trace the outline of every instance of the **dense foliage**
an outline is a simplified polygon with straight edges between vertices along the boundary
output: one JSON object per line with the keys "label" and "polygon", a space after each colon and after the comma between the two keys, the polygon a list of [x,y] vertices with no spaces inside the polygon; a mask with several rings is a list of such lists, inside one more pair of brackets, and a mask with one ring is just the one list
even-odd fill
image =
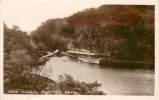
{"label": "dense foliage", "polygon": [[18,89],[20,85],[18,84],[22,84],[25,83],[21,80],[29,77],[26,77],[29,75],[32,70],[33,67],[36,68],[35,63],[36,63],[39,56],[37,53],[30,44],[30,40],[28,35],[27,34],[27,33],[21,31],[18,26],[13,26],[12,30],[11,28],[10,30],[5,24],[4,27],[4,89],[7,91],[11,89]]}
{"label": "dense foliage", "polygon": [[32,32],[31,36],[35,44],[37,44],[39,49],[46,50],[63,49],[61,50],[74,49],[76,48],[81,49],[86,49],[92,52],[105,54],[106,55],[116,59],[126,59],[133,60],[150,61],[154,61],[154,6],[144,6],[140,5],[132,6],[128,5],[128,6],[117,5],[113,6],[109,5],[104,5],[98,8],[92,8],[76,13],[71,16],[61,19],[51,19],[46,21],[42,23],[42,25]]}

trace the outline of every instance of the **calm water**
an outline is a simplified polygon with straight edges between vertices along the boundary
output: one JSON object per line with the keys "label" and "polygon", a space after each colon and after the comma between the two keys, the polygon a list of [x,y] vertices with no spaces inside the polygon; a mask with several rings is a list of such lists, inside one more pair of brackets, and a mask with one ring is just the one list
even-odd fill
{"label": "calm water", "polygon": [[87,82],[93,82],[97,80],[100,83],[102,83],[102,87],[99,89],[110,95],[153,95],[154,93],[154,72],[150,70],[142,70],[122,69],[118,68],[120,69],[110,68],[111,67],[100,68],[99,65],[83,63],[81,63],[77,61],[72,60],[67,57],[52,57],[46,64],[43,68],[40,74],[48,77],[54,80],[56,80],[58,76],[58,75],[62,75],[66,73],[71,74],[74,78],[74,79]]}

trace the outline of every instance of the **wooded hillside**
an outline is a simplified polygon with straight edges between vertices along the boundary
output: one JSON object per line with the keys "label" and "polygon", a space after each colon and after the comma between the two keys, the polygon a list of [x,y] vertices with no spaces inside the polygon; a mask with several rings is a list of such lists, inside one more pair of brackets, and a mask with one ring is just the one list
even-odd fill
{"label": "wooded hillside", "polygon": [[64,18],[58,19],[50,19],[40,25],[37,29],[32,32],[31,37],[34,42],[39,50],[52,50],[59,49],[63,50],[72,49],[86,49],[90,51],[90,52],[99,53],[105,54],[116,59],[138,60],[153,61],[154,59],[154,6],[135,5],[133,6],[113,5],[115,6],[109,5],[104,5],[97,8],[91,8],[83,10],[72,15]]}

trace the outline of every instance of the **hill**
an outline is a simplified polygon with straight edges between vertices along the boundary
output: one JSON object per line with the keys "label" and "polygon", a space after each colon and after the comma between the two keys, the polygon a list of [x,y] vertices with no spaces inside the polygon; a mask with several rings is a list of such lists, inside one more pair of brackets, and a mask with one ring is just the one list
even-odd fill
{"label": "hill", "polygon": [[98,53],[102,53],[107,55],[116,59],[142,60],[147,61],[154,61],[154,6],[134,5],[133,6],[129,5],[103,5],[97,8],[90,8],[76,13],[70,16],[64,18],[54,19],[50,19],[43,23],[35,30],[31,33],[31,37],[34,42],[37,46],[37,50],[46,50],[48,51],[58,49],[64,50],[71,49],[86,49],[91,52]]}

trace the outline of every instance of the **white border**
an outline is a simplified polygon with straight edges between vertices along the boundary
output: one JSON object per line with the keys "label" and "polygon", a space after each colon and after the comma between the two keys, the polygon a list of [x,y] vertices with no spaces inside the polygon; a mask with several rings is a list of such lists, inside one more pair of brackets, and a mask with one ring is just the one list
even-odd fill
{"label": "white border", "polygon": [[[0,68],[0,100],[45,100],[55,100],[53,99],[60,100],[91,100],[107,100],[105,99],[112,100],[120,100],[118,99],[127,100],[159,100],[159,67],[158,69],[159,61],[159,52],[156,51],[159,50],[159,45],[156,44],[159,43],[159,0],[113,0],[115,1],[108,0],[104,0],[108,2],[107,4],[113,4],[136,5],[155,5],[155,95],[153,96],[83,96],[85,95],[79,96],[70,96],[62,95],[64,96],[58,95],[11,95],[3,94],[3,59],[3,25],[2,21],[3,21],[2,11],[3,4],[2,0],[0,0],[0,36],[0,60],[1,64]],[[89,0],[92,1],[93,3],[93,0]],[[101,0],[99,0],[100,3]],[[29,0],[28,1],[29,3]]]}

